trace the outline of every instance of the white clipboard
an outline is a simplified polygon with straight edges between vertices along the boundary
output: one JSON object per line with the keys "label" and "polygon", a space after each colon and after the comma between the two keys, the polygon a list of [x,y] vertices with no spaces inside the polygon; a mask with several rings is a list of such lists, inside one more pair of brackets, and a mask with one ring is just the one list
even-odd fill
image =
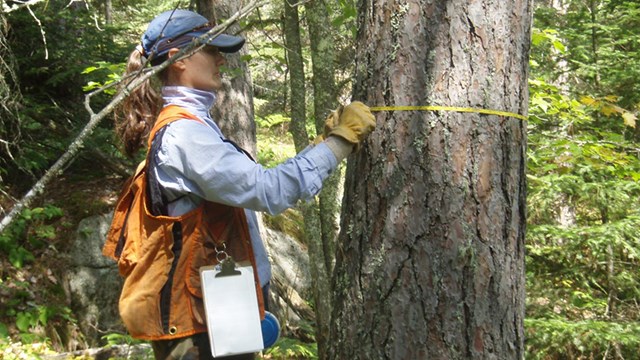
{"label": "white clipboard", "polygon": [[219,264],[215,266],[205,266],[200,269],[200,275],[206,316],[206,320],[213,357],[256,352],[260,351],[264,348],[261,326],[260,315],[252,266],[235,266],[231,268],[227,267],[223,270]]}

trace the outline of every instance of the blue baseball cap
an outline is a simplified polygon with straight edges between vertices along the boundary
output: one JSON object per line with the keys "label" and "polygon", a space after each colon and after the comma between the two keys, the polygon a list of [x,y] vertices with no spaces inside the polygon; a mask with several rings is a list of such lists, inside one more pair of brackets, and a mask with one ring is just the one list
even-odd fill
{"label": "blue baseball cap", "polygon": [[[145,57],[158,59],[166,55],[171,48],[181,48],[191,43],[192,40],[204,34],[213,28],[208,19],[201,15],[187,10],[176,9],[163,12],[151,21],[141,38],[141,43]],[[230,53],[236,52],[241,49],[245,42],[245,38],[225,34],[221,34],[205,42],[206,44],[216,46],[221,52]]]}

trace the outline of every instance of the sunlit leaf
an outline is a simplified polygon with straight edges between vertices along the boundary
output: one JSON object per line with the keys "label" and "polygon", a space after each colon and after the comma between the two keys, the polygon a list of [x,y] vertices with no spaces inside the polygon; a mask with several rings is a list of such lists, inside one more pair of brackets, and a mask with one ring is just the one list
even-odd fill
{"label": "sunlit leaf", "polygon": [[636,122],[637,118],[633,113],[629,112],[624,112],[622,115],[622,116],[624,120],[624,124],[633,128],[637,127],[636,126]]}
{"label": "sunlit leaf", "polygon": [[590,106],[596,106],[598,103],[598,101],[592,97],[588,96],[584,96],[580,98],[580,102],[585,105]]}
{"label": "sunlit leaf", "polygon": [[610,116],[618,112],[615,108],[614,106],[608,105],[604,105],[603,107],[602,105],[601,112],[606,116]]}
{"label": "sunlit leaf", "polygon": [[566,50],[565,46],[560,41],[556,40],[557,41],[553,41],[553,45],[555,49],[562,53],[564,53]]}
{"label": "sunlit leaf", "polygon": [[547,37],[542,33],[537,31],[533,31],[535,32],[532,35],[532,44],[534,45],[538,45],[542,43]]}

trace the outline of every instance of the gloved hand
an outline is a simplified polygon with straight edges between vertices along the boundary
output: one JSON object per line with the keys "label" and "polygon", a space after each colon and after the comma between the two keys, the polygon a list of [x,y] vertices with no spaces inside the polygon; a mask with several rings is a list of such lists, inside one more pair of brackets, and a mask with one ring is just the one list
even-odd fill
{"label": "gloved hand", "polygon": [[344,107],[344,106],[340,105],[338,108],[330,113],[325,120],[324,125],[323,137],[328,138],[329,134],[334,127],[339,123],[339,119],[343,111]]}
{"label": "gloved hand", "polygon": [[[332,123],[333,127],[328,132],[328,136],[337,136],[342,138],[354,145],[354,152],[358,151],[363,140],[374,130],[376,125],[374,116],[370,111],[369,107],[359,101],[355,101],[343,108],[339,116],[337,123]],[[325,122],[325,128],[326,130],[329,118]]]}
{"label": "gloved hand", "polygon": [[314,145],[316,145],[322,142],[327,139],[331,130],[338,124],[340,115],[344,107],[341,104],[338,108],[330,113],[325,120],[324,125],[323,134],[318,135],[313,141]]}

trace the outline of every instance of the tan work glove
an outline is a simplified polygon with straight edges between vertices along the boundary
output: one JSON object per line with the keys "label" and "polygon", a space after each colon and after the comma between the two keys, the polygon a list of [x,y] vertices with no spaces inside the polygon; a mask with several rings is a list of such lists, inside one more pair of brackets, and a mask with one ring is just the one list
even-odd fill
{"label": "tan work glove", "polygon": [[338,108],[330,113],[325,120],[323,134],[318,135],[313,141],[314,145],[316,145],[322,142],[327,139],[331,130],[338,124],[340,115],[342,113],[343,107],[341,104]]}
{"label": "tan work glove", "polygon": [[[368,106],[359,101],[355,101],[343,108],[339,115],[338,122],[332,124],[333,126],[328,132],[328,136],[336,136],[340,137],[354,145],[354,153],[360,149],[361,142],[374,130],[376,125],[374,116],[371,112]],[[327,120],[325,123],[325,130],[327,127]]]}

